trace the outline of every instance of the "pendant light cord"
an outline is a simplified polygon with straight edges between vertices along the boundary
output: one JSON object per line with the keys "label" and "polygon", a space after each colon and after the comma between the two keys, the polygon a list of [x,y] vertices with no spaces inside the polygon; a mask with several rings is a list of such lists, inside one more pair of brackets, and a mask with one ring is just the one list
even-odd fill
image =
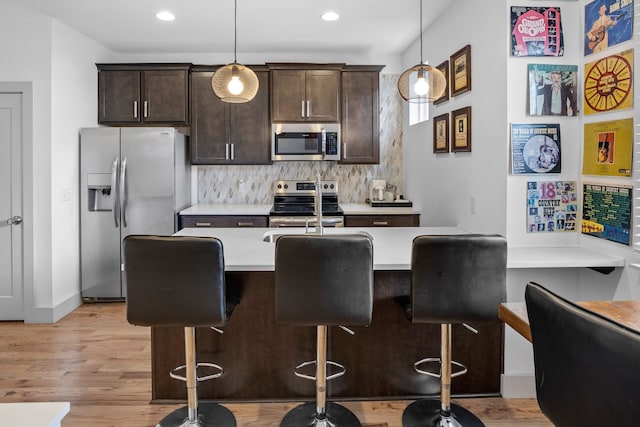
{"label": "pendant light cord", "polygon": [[422,22],[423,8],[422,10],[423,4],[423,0],[420,0],[420,50],[420,64],[424,64],[423,57],[423,35]]}
{"label": "pendant light cord", "polygon": [[235,7],[234,8],[234,63],[237,63],[237,0],[234,0]]}

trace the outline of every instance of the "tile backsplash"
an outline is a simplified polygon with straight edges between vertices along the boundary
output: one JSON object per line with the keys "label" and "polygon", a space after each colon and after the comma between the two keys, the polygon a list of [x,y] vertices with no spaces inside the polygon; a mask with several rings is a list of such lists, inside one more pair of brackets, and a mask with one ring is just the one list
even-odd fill
{"label": "tile backsplash", "polygon": [[[398,194],[402,194],[402,124],[403,104],[397,90],[398,75],[380,74],[380,165],[342,165],[335,162],[319,162],[307,161],[275,162],[271,165],[257,166],[194,166],[197,171],[197,198],[199,203],[271,204],[273,200],[273,182],[280,179],[293,180],[314,180],[319,173],[323,180],[337,180],[339,189],[339,199],[341,203],[364,203],[368,196],[370,180],[375,179],[384,179],[389,183],[396,185]],[[244,180],[244,193],[240,193],[240,180]]]}

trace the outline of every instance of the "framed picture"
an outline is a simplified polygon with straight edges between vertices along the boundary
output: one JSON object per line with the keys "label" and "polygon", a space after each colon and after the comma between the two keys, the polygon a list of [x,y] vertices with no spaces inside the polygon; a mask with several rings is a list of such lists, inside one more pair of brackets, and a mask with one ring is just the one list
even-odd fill
{"label": "framed picture", "polygon": [[452,140],[452,145],[451,152],[471,152],[471,107],[469,106],[456,110],[452,111],[452,124],[451,128]]}
{"label": "framed picture", "polygon": [[451,96],[455,96],[471,90],[471,45],[467,45],[450,56],[450,64],[451,70],[450,74],[451,92]]}
{"label": "framed picture", "polygon": [[449,115],[450,114],[446,113],[433,118],[433,153],[445,153],[449,152]]}
{"label": "framed picture", "polygon": [[439,64],[436,68],[442,72],[445,77],[446,85],[445,91],[442,96],[441,96],[432,102],[436,105],[449,100],[450,83],[449,72],[449,61],[445,60],[443,63]]}

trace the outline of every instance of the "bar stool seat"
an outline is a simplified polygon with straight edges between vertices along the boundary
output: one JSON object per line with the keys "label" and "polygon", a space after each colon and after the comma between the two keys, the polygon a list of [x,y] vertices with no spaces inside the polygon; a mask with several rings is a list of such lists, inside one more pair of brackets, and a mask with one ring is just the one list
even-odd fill
{"label": "bar stool seat", "polygon": [[[184,328],[185,340],[185,364],[172,370],[169,376],[186,382],[188,404],[164,417],[157,425],[161,427],[175,427],[179,426],[206,427],[211,426],[236,427],[235,417],[227,408],[212,402],[197,402],[197,382],[223,376],[223,368],[213,363],[198,363],[196,359],[196,327],[219,328],[225,325],[236,301],[227,298],[224,273],[224,259],[222,243],[216,238],[129,235],[123,242],[126,284],[127,288],[126,307],[128,322],[135,325],[156,327],[163,326],[178,326]],[[198,369],[207,370],[208,375],[198,376]]]}
{"label": "bar stool seat", "polygon": [[322,427],[361,426],[360,422],[353,413],[342,405],[327,401],[326,380],[343,375],[344,370],[327,377],[327,364],[342,365],[327,361],[327,327],[345,325],[366,326],[371,323],[373,304],[373,248],[371,240],[364,235],[293,235],[280,237],[276,244],[275,267],[276,301],[276,320],[279,325],[316,326],[316,361],[302,363],[298,368],[311,364],[316,366],[315,376],[307,376],[295,371],[297,376],[314,379],[316,383],[316,400],[294,407],[282,420],[281,426],[291,427],[314,426]]}
{"label": "bar stool seat", "polygon": [[[403,427],[480,426],[484,425],[475,415],[463,407],[451,402],[451,378],[466,373],[466,369],[461,363],[451,361],[451,324],[462,324],[474,331],[467,323],[476,322],[498,322],[498,305],[506,300],[506,268],[507,248],[506,241],[502,236],[494,235],[467,234],[442,236],[432,235],[418,236],[413,240],[411,266],[412,270],[411,297],[397,300],[412,323],[435,323],[441,325],[441,354],[439,358],[425,358],[415,363],[414,368],[418,373],[440,378],[440,399],[421,399],[414,402],[405,409],[402,419]],[[425,364],[436,362],[441,369],[436,373],[424,369]],[[454,373],[451,366],[458,366],[458,370]]]}

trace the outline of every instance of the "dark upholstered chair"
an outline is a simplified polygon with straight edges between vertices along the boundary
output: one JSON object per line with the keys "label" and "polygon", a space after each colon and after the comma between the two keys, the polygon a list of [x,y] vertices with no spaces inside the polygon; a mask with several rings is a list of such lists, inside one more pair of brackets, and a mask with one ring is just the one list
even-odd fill
{"label": "dark upholstered chair", "polygon": [[[214,403],[198,403],[197,392],[197,382],[222,376],[222,368],[212,363],[196,363],[195,327],[220,327],[225,325],[228,319],[222,242],[215,238],[147,236],[131,235],[124,239],[123,247],[127,290],[126,309],[128,323],[143,326],[175,326],[184,327],[185,339],[185,365],[176,368],[169,374],[174,378],[186,381],[188,405],[173,412],[161,420],[158,426],[165,427],[186,425],[193,426],[236,426],[235,417],[228,409]],[[200,377],[196,376],[198,368],[207,368],[212,374]],[[186,376],[177,375],[184,369]]]}
{"label": "dark upholstered chair", "polygon": [[529,283],[524,291],[533,344],[537,400],[542,411],[557,427],[587,427],[606,426],[629,427],[640,425],[640,334],[564,299],[535,283]]}
{"label": "dark upholstered chair", "polygon": [[[451,402],[451,378],[466,372],[464,366],[451,360],[451,324],[464,324],[474,322],[498,322],[498,305],[506,300],[506,270],[507,248],[506,240],[502,236],[491,235],[467,234],[463,235],[426,235],[417,237],[413,240],[411,266],[412,271],[411,296],[405,307],[405,313],[412,323],[432,323],[441,324],[441,358],[427,358],[416,362],[414,366],[417,372],[439,378],[441,384],[440,399],[420,399],[409,405],[403,413],[403,426],[483,426],[482,422],[468,410]],[[437,362],[441,370],[437,373],[424,370],[421,366],[430,362]],[[463,368],[452,374],[452,364]]]}
{"label": "dark upholstered chair", "polygon": [[[316,401],[299,405],[286,414],[281,424],[288,427],[317,426],[361,426],[357,417],[345,407],[326,401],[326,381],[344,374],[344,368],[336,362],[327,362],[327,326],[344,325],[365,326],[371,323],[373,304],[373,248],[370,238],[360,235],[292,235],[279,238],[276,243],[275,266],[276,306],[276,319],[279,325],[317,326],[317,348],[315,361],[302,363],[296,367],[296,376],[316,380]],[[297,369],[312,364],[316,366],[316,376],[299,375]],[[342,367],[342,371],[327,377],[326,364]]]}

